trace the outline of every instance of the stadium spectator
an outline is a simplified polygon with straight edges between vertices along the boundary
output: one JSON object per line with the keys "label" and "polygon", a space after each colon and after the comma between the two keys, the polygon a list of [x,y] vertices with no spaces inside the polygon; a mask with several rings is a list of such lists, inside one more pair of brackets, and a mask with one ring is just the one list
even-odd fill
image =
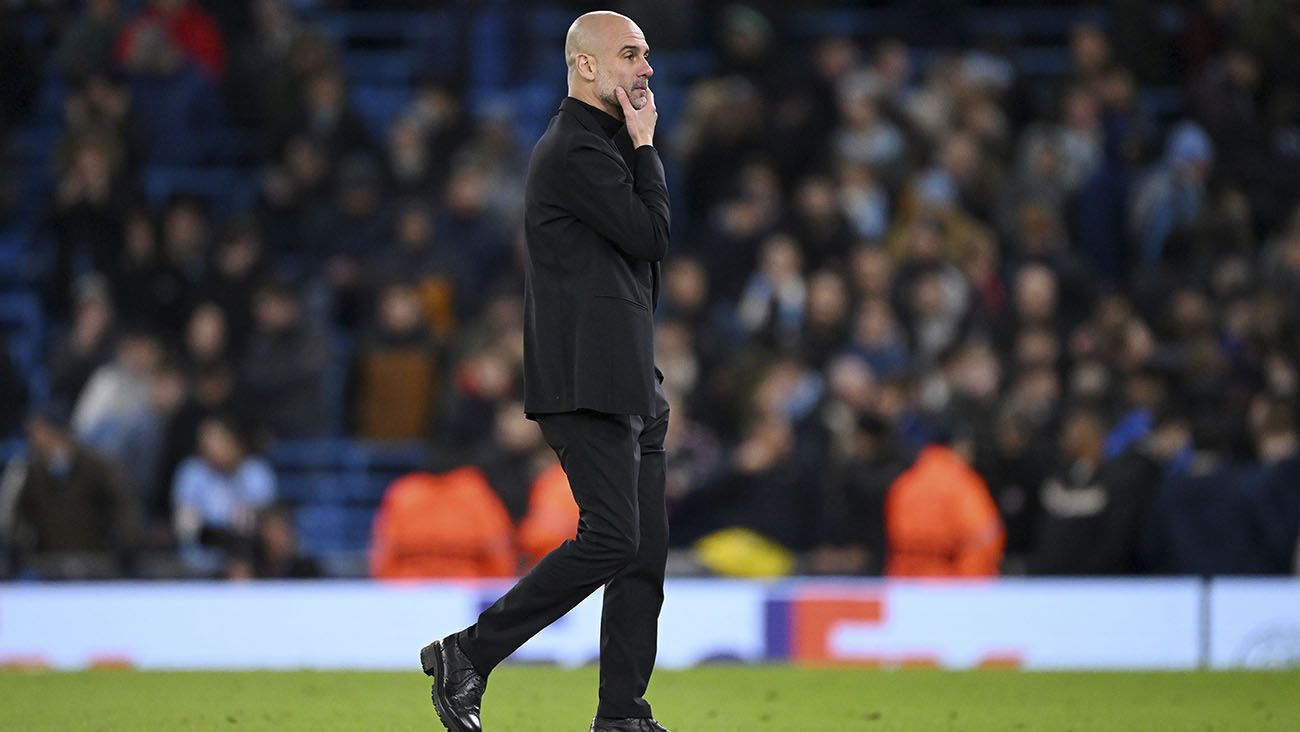
{"label": "stadium spectator", "polygon": [[15,9],[7,6],[0,8],[0,66],[6,69],[6,83],[0,86],[0,139],[6,138],[11,126],[24,119],[30,111],[30,102],[39,88],[39,68],[37,60],[20,34]]}
{"label": "stadium spectator", "polygon": [[155,165],[179,165],[202,162],[211,151],[221,126],[222,109],[218,102],[217,87],[210,77],[187,63],[181,47],[159,26],[145,25],[132,32],[133,38],[122,61],[131,95],[131,118],[143,137],[148,139],[145,162]]}
{"label": "stadium spectator", "polygon": [[459,319],[467,319],[476,307],[472,294],[490,291],[500,275],[510,269],[513,256],[509,235],[512,230],[492,207],[489,172],[477,157],[469,156],[456,161],[449,174],[445,193],[440,202],[436,223],[439,234],[453,248],[460,263],[457,297],[457,314]]}
{"label": "stadium spectator", "polygon": [[71,287],[81,273],[78,269],[87,263],[97,271],[107,271],[118,257],[123,229],[123,215],[131,196],[123,172],[123,150],[119,141],[107,134],[89,133],[70,138],[62,165],[57,190],[46,220],[56,242],[54,267],[46,282],[45,301],[55,316],[68,316]]}
{"label": "stadium spectator", "polygon": [[480,471],[472,467],[463,467],[444,474],[414,473],[401,477],[388,487],[375,519],[371,547],[371,576],[384,579],[405,579],[447,577],[511,577],[517,569],[511,524],[508,514]]}
{"label": "stadium spectator", "polygon": [[273,504],[258,511],[253,536],[228,564],[227,576],[232,579],[308,579],[320,577],[322,573],[318,562],[313,558],[303,554],[298,544],[297,534],[292,521],[292,514],[279,504]]}
{"label": "stadium spectator", "polygon": [[57,64],[64,75],[70,79],[83,78],[91,73],[108,71],[113,62],[113,54],[122,23],[120,0],[90,0],[79,17],[65,31],[54,53]]}
{"label": "stadium spectator", "polygon": [[890,431],[888,423],[876,415],[868,412],[856,416],[848,439],[832,456],[834,463],[828,472],[823,513],[826,526],[823,538],[824,546],[855,550],[850,564],[836,567],[840,571],[882,574],[887,551],[885,532],[885,501],[890,487],[911,461]]}
{"label": "stadium spectator", "polygon": [[727,463],[707,485],[686,494],[678,499],[670,541],[677,546],[687,545],[715,531],[738,528],[747,529],[789,549],[807,549],[813,539],[806,517],[821,510],[801,489],[798,460],[795,451],[795,437],[791,424],[786,418],[774,414],[755,419],[727,459]]}
{"label": "stadium spectator", "polygon": [[494,491],[503,503],[512,522],[518,525],[528,511],[532,493],[540,472],[552,462],[553,454],[545,445],[540,431],[534,423],[526,418],[522,410],[522,402],[505,399],[497,408],[491,439],[483,440],[475,449],[474,465],[482,471]]}
{"label": "stadium spectator", "polygon": [[238,427],[229,419],[211,418],[200,424],[197,437],[198,451],[181,463],[176,473],[172,489],[173,519],[182,559],[188,571],[200,575],[212,576],[222,573],[231,554],[255,534],[257,511],[273,503],[276,492],[276,478],[269,463],[251,451]]}
{"label": "stadium spectator", "polygon": [[228,222],[224,228],[206,275],[199,289],[198,301],[209,301],[218,306],[226,319],[227,345],[232,360],[241,356],[253,326],[253,296],[259,283],[268,277],[269,264],[261,231],[256,221],[250,218],[241,218]]}
{"label": "stadium spectator", "polygon": [[405,280],[413,280],[419,291],[423,311],[432,333],[441,340],[450,340],[457,324],[455,300],[465,280],[460,274],[463,264],[447,241],[438,234],[433,212],[425,201],[408,200],[398,205],[394,218],[392,244],[368,255],[364,262],[367,291],[376,292],[385,284]]}
{"label": "stadium spectator", "polygon": [[747,334],[779,352],[790,352],[796,349],[803,324],[807,295],[807,286],[802,275],[803,265],[799,242],[785,234],[774,234],[762,243],[759,269],[749,278],[736,309],[739,322]]}
{"label": "stadium spectator", "polygon": [[1296,574],[1295,560],[1300,547],[1300,437],[1297,427],[1294,403],[1290,400],[1259,399],[1252,406],[1250,418],[1256,453],[1266,472],[1258,496],[1257,518],[1260,537],[1269,566],[1266,571],[1271,574]]}
{"label": "stadium spectator", "polygon": [[1036,532],[1036,550],[1029,559],[1028,568],[1031,573],[1056,575],[1083,574],[1121,575],[1135,573],[1139,568],[1137,553],[1139,535],[1161,473],[1161,466],[1142,445],[1134,446],[1109,459],[1103,455],[1107,425],[1103,415],[1091,407],[1075,407],[1064,418],[1061,430],[1060,461],[1039,490],[1038,501],[1043,511]]}
{"label": "stadium spectator", "polygon": [[454,451],[478,445],[483,436],[491,434],[498,403],[518,398],[517,375],[506,355],[493,348],[482,348],[461,357],[451,378],[439,433],[445,450]]}
{"label": "stadium spectator", "polygon": [[72,422],[78,438],[119,460],[130,457],[123,441],[132,430],[132,424],[149,410],[153,382],[163,357],[162,345],[154,335],[146,331],[132,331],[123,334],[118,343],[114,360],[98,368],[90,377],[75,404]]}
{"label": "stadium spectator", "polygon": [[0,415],[0,439],[15,435],[21,428],[21,415],[27,412],[28,386],[25,382],[25,375],[19,371],[12,357],[8,343],[0,341],[0,403],[7,405],[5,410]]}
{"label": "stadium spectator", "polygon": [[241,376],[248,402],[256,411],[256,417],[274,436],[284,438],[317,436],[327,431],[322,400],[324,375],[330,347],[324,337],[305,320],[298,294],[288,284],[270,281],[260,287],[254,297],[254,328],[242,361]]}
{"label": "stadium spectator", "polygon": [[187,0],[150,0],[129,20],[117,38],[114,56],[119,63],[129,65],[142,46],[151,43],[150,35],[160,35],[174,45],[183,55],[209,78],[217,78],[223,74],[226,62],[225,43],[215,22],[198,4]]}
{"label": "stadium spectator", "polygon": [[126,215],[124,226],[124,241],[121,256],[105,274],[110,279],[114,301],[118,304],[121,320],[134,327],[160,329],[184,312],[182,304],[187,295],[182,274],[164,257],[159,244],[157,229],[149,212],[137,208]]}
{"label": "stadium spectator", "polygon": [[441,378],[439,350],[425,319],[417,289],[407,281],[388,285],[379,293],[374,326],[358,349],[354,371],[356,383],[354,410],[355,434],[365,439],[380,440],[415,440],[427,435],[434,420],[438,384]]}
{"label": "stadium spectator", "polygon": [[303,271],[314,261],[312,248],[321,244],[307,239],[305,230],[308,222],[323,216],[332,174],[332,164],[323,147],[305,135],[294,135],[285,142],[275,160],[269,162],[262,174],[258,214],[264,223],[268,249],[278,253],[285,266],[294,271]]}
{"label": "stadium spectator", "polygon": [[389,131],[385,162],[389,185],[396,194],[407,197],[429,198],[434,195],[438,187],[437,173],[423,127],[412,117],[404,117],[396,122]]}
{"label": "stadium spectator", "polygon": [[93,374],[112,359],[116,346],[115,311],[108,287],[102,276],[87,276],[78,282],[75,292],[75,308],[68,331],[54,349],[49,364],[51,391],[56,399],[70,404],[76,400]]}
{"label": "stadium spectator", "polygon": [[349,101],[347,81],[340,69],[326,65],[312,71],[300,89],[299,107],[290,129],[280,131],[283,137],[302,135],[318,146],[330,156],[331,162],[336,163],[351,155],[364,154],[372,148],[372,140],[363,122]]}
{"label": "stadium spectator", "polygon": [[184,344],[185,369],[192,374],[219,364],[228,363],[231,359],[228,322],[224,311],[215,303],[207,302],[199,305],[193,310],[185,331]]}
{"label": "stadium spectator", "polygon": [[987,482],[1007,533],[1007,559],[1008,569],[1021,574],[1027,553],[1036,546],[1034,533],[1039,514],[1038,492],[1049,470],[1054,453],[1047,434],[1038,427],[1034,416],[1010,404],[1001,404],[993,418],[989,443],[981,447],[976,457],[976,467]]}
{"label": "stadium spectator", "polygon": [[298,21],[291,3],[280,0],[255,0],[248,4],[252,23],[251,31],[242,38],[235,38],[231,46],[225,89],[228,102],[226,106],[233,121],[247,128],[279,129],[289,124],[290,112],[286,100],[298,99],[296,87],[301,70],[299,57],[309,31]]}
{"label": "stadium spectator", "polygon": [[158,502],[145,508],[150,516],[170,518],[173,514],[171,500],[173,479],[180,464],[198,450],[199,427],[209,419],[229,416],[238,424],[249,425],[253,434],[258,435],[251,405],[237,392],[236,375],[230,363],[212,363],[188,375],[187,389],[182,396],[182,401],[170,415],[163,432],[163,441],[160,451],[155,485],[151,492]]}
{"label": "stadium spectator", "polygon": [[1214,145],[1202,128],[1191,122],[1184,122],[1175,127],[1168,135],[1163,162],[1137,186],[1130,201],[1132,237],[1138,245],[1139,260],[1144,267],[1152,267],[1162,261],[1171,236],[1184,235],[1196,224],[1204,203],[1205,187],[1214,159]]}
{"label": "stadium spectator", "polygon": [[674,519],[690,494],[708,485],[723,466],[723,445],[712,429],[694,417],[680,392],[674,390],[666,379],[665,394],[670,404],[673,426],[666,437],[665,467],[666,481],[665,488],[671,525],[675,525]]}
{"label": "stadium spectator", "polygon": [[885,523],[888,546],[886,574],[893,577],[922,576],[993,576],[998,574],[1005,543],[1005,533],[984,479],[972,470],[963,452],[971,446],[963,441],[951,447],[941,444],[932,444],[923,449],[912,464],[890,486],[885,501]]}
{"label": "stadium spectator", "polygon": [[554,462],[550,467],[540,473],[533,482],[529,495],[528,508],[518,525],[517,534],[517,544],[524,558],[523,572],[530,569],[547,554],[565,541],[575,539],[579,524],[579,512],[566,476],[558,462]]}
{"label": "stadium spectator", "polygon": [[98,567],[110,576],[120,574],[123,569],[123,560],[135,541],[136,506],[117,471],[110,462],[78,441],[71,430],[68,409],[55,401],[39,408],[28,419],[29,454],[15,459],[22,461],[16,499],[0,501],[0,506],[13,506],[13,521],[0,521],[11,526],[10,539],[15,542],[20,564],[49,573],[56,579],[65,572],[97,572],[93,569],[78,569],[77,559],[61,565],[59,555],[84,555],[82,567]]}
{"label": "stadium spectator", "polygon": [[419,75],[413,83],[413,98],[411,104],[403,113],[402,122],[413,124],[420,132],[431,170],[431,181],[434,194],[442,194],[456,153],[472,135],[474,125],[455,82],[432,75]]}
{"label": "stadium spectator", "polygon": [[367,282],[362,269],[365,259],[375,252],[383,250],[391,230],[391,212],[386,204],[381,170],[375,160],[365,154],[353,154],[341,160],[336,173],[336,189],[328,205],[316,208],[301,229],[311,262],[319,267],[319,276],[326,282],[333,297],[333,318],[338,325],[351,329],[361,327],[368,298],[374,294],[367,291]]}

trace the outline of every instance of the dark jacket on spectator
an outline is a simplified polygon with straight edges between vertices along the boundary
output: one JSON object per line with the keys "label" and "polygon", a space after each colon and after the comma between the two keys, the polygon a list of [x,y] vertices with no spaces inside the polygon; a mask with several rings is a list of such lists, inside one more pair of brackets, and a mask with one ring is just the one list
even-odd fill
{"label": "dark jacket on spectator", "polygon": [[1042,513],[1038,526],[1036,548],[1029,560],[1029,571],[1034,574],[1064,575],[1075,574],[1129,574],[1138,570],[1137,547],[1140,531],[1160,474],[1160,465],[1137,447],[1103,464],[1094,471],[1076,467],[1048,478],[1039,492]]}
{"label": "dark jacket on spectator", "polygon": [[1256,513],[1260,538],[1268,564],[1266,572],[1280,574],[1290,574],[1296,571],[1295,564],[1300,536],[1300,456],[1284,460],[1270,467],[1261,485],[1256,506]]}
{"label": "dark jacket on spectator", "polygon": [[1150,571],[1163,574],[1259,574],[1268,572],[1271,566],[1266,549],[1256,531],[1255,512],[1267,472],[1254,465],[1218,465],[1208,469],[1192,471],[1166,480],[1159,490],[1152,508],[1142,547],[1143,562]]}
{"label": "dark jacket on spectator", "polygon": [[260,419],[275,436],[284,438],[320,436],[325,430],[323,407],[323,379],[330,348],[324,337],[310,328],[299,326],[282,333],[257,332],[252,336],[246,350],[243,373],[250,403],[258,405]]}
{"label": "dark jacket on spectator", "polygon": [[65,474],[40,457],[32,456],[27,465],[27,473],[20,489],[16,507],[16,516],[20,537],[26,533],[30,538],[22,548],[39,553],[112,553],[125,548],[130,540],[134,517],[134,508],[128,493],[115,469],[104,459],[84,447],[76,446],[71,450]]}

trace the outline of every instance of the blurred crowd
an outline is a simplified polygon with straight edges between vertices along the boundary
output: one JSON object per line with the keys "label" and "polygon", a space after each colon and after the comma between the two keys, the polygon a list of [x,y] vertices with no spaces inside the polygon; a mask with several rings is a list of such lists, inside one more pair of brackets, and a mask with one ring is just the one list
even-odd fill
{"label": "blurred crowd", "polygon": [[[675,229],[657,312],[656,355],[672,405],[668,484],[673,545],[687,549],[724,531],[749,532],[726,562],[698,553],[705,568],[747,574],[766,550],[789,553],[791,572],[906,575],[1206,573],[1294,573],[1300,563],[1300,319],[1300,2],[1186,2],[1177,31],[1155,34],[1147,4],[1112,2],[1109,23],[1078,22],[1067,31],[1068,70],[1031,81],[1006,46],[917,24],[914,37],[790,36],[782,4],[666,5],[702,22],[674,25],[661,3],[614,3],[642,22],[655,55],[707,46],[713,63],[697,78],[655,78],[662,107],[679,110],[655,140],[671,163]],[[428,444],[430,471],[476,465],[515,522],[527,513],[530,489],[554,459],[521,411],[522,177],[529,149],[509,111],[469,104],[468,73],[411,75],[409,105],[378,135],[354,105],[341,49],[312,24],[316,3],[92,0],[68,12],[53,47],[3,62],[15,82],[55,67],[63,88],[64,131],[50,163],[57,175],[38,226],[54,247],[33,282],[52,328],[42,356],[50,395],[29,400],[20,374],[0,357],[1,430],[26,434],[29,448],[0,481],[0,530],[20,568],[44,552],[101,553],[121,570],[139,548],[176,549],[187,573],[311,577],[320,569],[293,549],[293,516],[277,499],[275,470],[262,453],[275,442],[335,436]],[[254,196],[146,198],[145,173],[158,167],[225,165],[233,156],[253,172]],[[2,134],[47,80],[4,85]],[[1176,89],[1174,114],[1156,114],[1143,89]],[[913,12],[960,12],[964,3],[926,2]],[[560,58],[531,73],[558,85]],[[229,151],[231,129],[252,143]]]}

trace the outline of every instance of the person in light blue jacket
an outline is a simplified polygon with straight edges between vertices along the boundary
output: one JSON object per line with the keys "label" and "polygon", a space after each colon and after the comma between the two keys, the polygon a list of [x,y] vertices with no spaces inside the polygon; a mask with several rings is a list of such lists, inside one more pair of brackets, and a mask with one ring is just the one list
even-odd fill
{"label": "person in light blue jacket", "polygon": [[231,420],[211,417],[200,424],[197,453],[183,461],[177,471],[173,485],[173,517],[183,562],[190,571],[200,575],[222,574],[231,549],[239,547],[253,535],[258,511],[274,502],[276,492],[275,477],[268,461],[252,453],[239,430]]}

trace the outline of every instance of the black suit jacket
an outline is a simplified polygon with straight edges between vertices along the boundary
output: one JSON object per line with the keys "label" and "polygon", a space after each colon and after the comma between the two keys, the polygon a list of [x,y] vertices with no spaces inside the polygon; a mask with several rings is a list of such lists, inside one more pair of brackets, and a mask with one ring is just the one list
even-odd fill
{"label": "black suit jacket", "polygon": [[529,165],[525,196],[526,275],[524,352],[525,410],[530,416],[587,409],[616,414],[653,415],[656,372],[653,359],[653,311],[658,295],[659,263],[668,248],[670,211],[663,167],[657,151],[651,145],[633,149],[625,128],[611,138],[594,111],[572,98],[566,98],[534,149]]}

